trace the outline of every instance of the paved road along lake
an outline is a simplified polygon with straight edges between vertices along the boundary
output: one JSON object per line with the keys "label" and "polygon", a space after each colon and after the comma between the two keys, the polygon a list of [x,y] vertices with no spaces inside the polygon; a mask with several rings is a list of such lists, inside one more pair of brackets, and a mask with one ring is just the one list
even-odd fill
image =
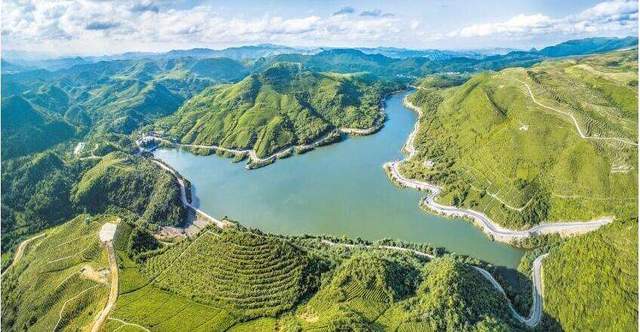
{"label": "paved road along lake", "polygon": [[510,246],[492,241],[470,223],[462,220],[445,218],[426,213],[420,209],[418,203],[422,194],[414,190],[397,188],[388,179],[382,167],[384,162],[402,158],[401,148],[412,129],[417,117],[401,104],[406,92],[392,95],[386,102],[387,120],[383,129],[374,135],[349,138],[339,143],[320,148],[302,155],[297,155],[256,170],[247,171],[242,163],[232,163],[231,159],[215,156],[199,156],[177,149],[160,149],[154,154],[175,168],[193,184],[194,204],[215,217],[227,216],[247,226],[282,234],[328,234],[373,240],[387,238],[428,243],[461,254],[467,254],[500,265],[516,267],[523,252]]}

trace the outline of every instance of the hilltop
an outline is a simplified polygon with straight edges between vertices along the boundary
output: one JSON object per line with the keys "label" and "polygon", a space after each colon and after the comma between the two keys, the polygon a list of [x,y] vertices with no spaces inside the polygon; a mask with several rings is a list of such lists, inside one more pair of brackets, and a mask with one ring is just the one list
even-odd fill
{"label": "hilltop", "polygon": [[443,203],[471,208],[483,212],[499,223],[510,228],[528,228],[543,221],[587,220],[605,216],[627,217],[637,214],[637,50],[632,50],[561,61],[547,61],[528,69],[520,68],[506,69],[499,72],[475,75],[459,86],[448,87],[447,78],[432,77],[425,80],[408,101],[421,108],[423,115],[415,140],[418,153],[401,168],[405,175],[444,185],[444,192],[439,199]]}
{"label": "hilltop", "polygon": [[383,250],[348,249],[340,245],[328,246],[318,238],[293,238],[260,233],[239,227],[225,230],[207,229],[194,239],[186,240],[129,258],[125,245],[120,246],[119,255],[122,265],[121,292],[107,330],[115,329],[126,324],[133,324],[160,331],[170,331],[179,327],[198,331],[228,329],[235,330],[271,330],[279,327],[289,330],[328,330],[445,329],[520,328],[509,313],[504,296],[499,292],[461,257],[447,256],[430,262],[410,254]]}
{"label": "hilltop", "polygon": [[190,99],[172,116],[159,122],[155,127],[182,143],[207,146],[213,145],[231,149],[254,150],[258,157],[266,157],[291,146],[309,144],[339,128],[369,129],[380,125],[384,119],[380,106],[383,96],[396,86],[378,81],[369,75],[321,73],[306,70],[298,63],[277,63],[260,73],[251,75],[236,84],[213,87]]}

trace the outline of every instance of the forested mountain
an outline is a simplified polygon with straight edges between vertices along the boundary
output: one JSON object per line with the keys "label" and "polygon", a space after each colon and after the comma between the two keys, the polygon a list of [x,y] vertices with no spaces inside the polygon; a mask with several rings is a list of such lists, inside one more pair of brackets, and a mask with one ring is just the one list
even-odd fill
{"label": "forested mountain", "polygon": [[13,96],[2,99],[2,111],[1,115],[2,127],[2,159],[8,159],[43,150],[72,137],[76,134],[76,130],[72,125],[68,123],[58,114],[48,112],[41,109],[36,110],[30,102],[19,96]]}
{"label": "forested mountain", "polygon": [[148,225],[174,225],[183,223],[187,213],[179,198],[179,189],[175,178],[166,172],[159,171],[150,161],[118,152],[111,153],[101,159],[97,156],[83,159],[67,159],[55,151],[46,151],[41,153],[5,161],[2,165],[2,247],[3,255],[19,241],[26,236],[69,219],[78,213],[85,211],[97,214],[114,210],[132,215],[137,223]]}
{"label": "forested mountain", "polygon": [[208,86],[216,83],[237,81],[247,74],[245,67],[239,63],[229,59],[220,58],[212,59],[181,58],[163,62],[147,60],[102,62],[77,65],[67,69],[51,72],[42,70],[22,72],[14,74],[3,74],[3,90],[2,111],[3,125],[2,157],[7,159],[33,152],[41,151],[58,143],[87,134],[123,133],[128,134],[140,126],[176,111],[184,101]]}
{"label": "forested mountain", "polygon": [[312,55],[292,54],[283,54],[256,60],[254,64],[254,70],[261,70],[275,62],[286,61],[303,63],[305,68],[316,71],[330,71],[346,73],[351,72],[368,72],[379,76],[404,80],[408,82],[425,75],[441,72],[473,72],[485,70],[498,70],[509,67],[520,66],[530,66],[547,58],[571,56],[605,52],[625,48],[637,46],[638,39],[634,37],[625,38],[600,38],[573,40],[538,51],[514,51],[504,54],[485,56],[467,56],[463,53],[444,56],[427,56],[423,54],[409,57],[386,57],[383,52],[370,52],[367,48],[363,51],[356,49],[330,49]]}
{"label": "forested mountain", "polygon": [[375,80],[372,76],[360,74],[349,75],[312,72],[295,63],[277,63],[260,73],[251,75],[236,84],[211,87],[187,102],[172,116],[163,120],[156,126],[181,142],[202,145],[217,145],[227,148],[255,150],[259,157],[265,157],[290,146],[308,144],[318,139],[334,129],[342,127],[365,129],[377,126],[384,120],[380,110],[380,103],[384,95],[397,85]]}
{"label": "forested mountain", "polygon": [[[281,327],[286,330],[359,331],[401,330],[500,331],[524,329],[511,315],[504,296],[462,257],[448,255],[430,260],[405,252],[381,249],[350,249],[341,245],[327,246],[320,238],[276,236],[236,227],[223,230],[208,227],[195,238],[172,244],[161,243],[125,221],[120,221],[114,242],[120,266],[119,279],[119,295],[112,316],[116,318],[107,322],[105,329],[111,331],[123,326],[135,325],[159,331],[192,330],[236,330],[267,331]],[[58,324],[66,329],[85,325],[92,309],[103,300],[105,294],[97,278],[87,280],[84,273],[67,276],[55,268],[67,269],[76,266],[103,266],[107,263],[99,257],[96,248],[97,237],[81,237],[62,252],[47,249],[72,240],[80,234],[96,232],[102,223],[114,221],[115,217],[92,218],[82,215],[67,223],[54,229],[45,245],[30,251],[18,266],[3,279],[3,287],[13,286],[11,292],[3,292],[3,300],[14,315],[2,317],[2,329],[13,330],[30,326],[48,328]],[[59,307],[70,289],[89,289],[93,285],[99,285],[78,296],[83,305],[65,312],[64,320],[57,322],[51,307]],[[72,250],[82,253],[76,259],[64,261],[55,261]],[[48,282],[39,290],[27,282],[38,283],[68,277],[64,283]],[[49,303],[27,313],[23,310],[29,303]],[[18,278],[16,271],[22,271],[28,278]]]}
{"label": "forested mountain", "polygon": [[596,53],[602,53],[625,48],[636,47],[638,44],[638,39],[634,37],[618,38],[612,38],[600,37],[598,38],[589,38],[577,40],[572,40],[552,46],[546,47],[539,51],[540,54],[551,57],[558,57],[576,55],[580,55]]}

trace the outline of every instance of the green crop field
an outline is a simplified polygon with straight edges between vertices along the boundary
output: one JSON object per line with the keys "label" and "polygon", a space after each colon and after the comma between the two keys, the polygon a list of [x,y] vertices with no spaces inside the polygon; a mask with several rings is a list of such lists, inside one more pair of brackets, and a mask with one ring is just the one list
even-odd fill
{"label": "green crop field", "polygon": [[202,303],[221,307],[233,312],[236,316],[249,318],[275,315],[292,307],[313,285],[313,276],[308,275],[312,264],[304,254],[294,247],[280,240],[245,232],[229,230],[221,233],[206,232],[192,242],[174,246],[168,249],[163,253],[147,260],[144,271],[157,287],[171,291]]}
{"label": "green crop field", "polygon": [[637,120],[637,52],[633,50],[575,59],[544,62],[529,69],[517,68],[476,75],[460,86],[444,88],[447,79],[426,79],[409,100],[421,107],[424,113],[416,140],[418,152],[414,159],[403,165],[403,171],[407,176],[429,180],[443,185],[445,190],[440,200],[445,203],[472,208],[483,212],[501,224],[515,228],[527,228],[543,221],[586,220],[606,216],[624,217],[636,214],[637,192]]}
{"label": "green crop field", "polygon": [[3,305],[2,328],[9,330],[48,330],[85,329],[91,326],[95,315],[102,309],[106,301],[109,289],[108,282],[108,263],[106,253],[98,240],[98,231],[103,224],[113,220],[113,216],[93,218],[86,215],[81,215],[64,224],[48,230],[45,237],[34,240],[27,248],[21,260],[2,276],[2,299]]}

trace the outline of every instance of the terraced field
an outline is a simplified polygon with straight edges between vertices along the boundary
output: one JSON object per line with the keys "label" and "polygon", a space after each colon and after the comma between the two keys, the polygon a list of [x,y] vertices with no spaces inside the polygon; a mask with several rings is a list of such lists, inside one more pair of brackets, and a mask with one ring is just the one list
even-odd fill
{"label": "terraced field", "polygon": [[208,230],[191,242],[184,242],[169,249],[165,252],[148,260],[145,264],[145,272],[153,281],[153,285],[192,299],[200,303],[223,308],[232,312],[240,317],[251,318],[275,315],[292,307],[310,288],[315,287],[313,279],[308,273],[311,263],[305,255],[293,246],[279,239],[248,232],[239,232],[235,230],[228,230],[218,233]]}
{"label": "terraced field", "polygon": [[48,230],[45,236],[36,240],[28,246],[22,259],[4,274],[2,280],[2,300],[3,304],[2,329],[27,329],[36,331],[51,330],[81,329],[92,326],[94,317],[103,307],[108,295],[108,263],[106,252],[101,246],[97,234],[101,226],[106,222],[111,221],[113,217],[92,218],[85,215],[81,215],[61,226]]}
{"label": "terraced field", "polygon": [[426,79],[409,101],[421,107],[424,113],[415,141],[418,152],[402,169],[404,176],[435,182],[445,187],[441,202],[470,208],[483,212],[496,221],[511,228],[527,228],[544,221],[585,220],[606,216],[635,215],[637,199],[637,55],[634,50],[576,59],[544,62],[529,69],[519,68],[506,69],[500,72],[476,75],[460,86],[446,87],[446,79]]}

